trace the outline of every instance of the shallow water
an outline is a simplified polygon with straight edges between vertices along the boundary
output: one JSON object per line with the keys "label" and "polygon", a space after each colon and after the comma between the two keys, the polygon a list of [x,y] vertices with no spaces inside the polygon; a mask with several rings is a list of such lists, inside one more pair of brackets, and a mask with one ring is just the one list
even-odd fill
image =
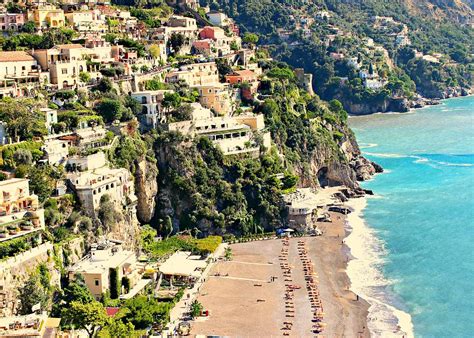
{"label": "shallow water", "polygon": [[[362,185],[366,188],[374,190],[378,198],[369,198],[362,215],[368,227],[364,238],[366,250],[364,258],[366,263],[381,274],[379,287],[369,286],[368,280],[364,291],[383,303],[387,303],[411,314],[415,336],[432,337],[472,337],[474,330],[474,281],[474,96],[443,101],[440,105],[417,110],[412,114],[379,114],[370,116],[351,118],[350,123],[365,155],[383,166],[387,172]],[[373,328],[391,330],[381,318],[387,313],[373,306],[371,315],[378,319],[371,324]],[[352,273],[359,273],[354,266],[361,263],[353,262]],[[363,288],[363,282],[359,281],[359,287]]]}

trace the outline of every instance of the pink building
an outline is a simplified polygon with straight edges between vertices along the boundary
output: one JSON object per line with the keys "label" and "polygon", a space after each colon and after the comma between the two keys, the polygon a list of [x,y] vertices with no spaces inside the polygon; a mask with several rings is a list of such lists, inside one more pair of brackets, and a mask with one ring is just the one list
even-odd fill
{"label": "pink building", "polygon": [[18,32],[21,28],[26,22],[27,21],[27,17],[25,13],[0,13],[0,27],[2,31],[13,30]]}

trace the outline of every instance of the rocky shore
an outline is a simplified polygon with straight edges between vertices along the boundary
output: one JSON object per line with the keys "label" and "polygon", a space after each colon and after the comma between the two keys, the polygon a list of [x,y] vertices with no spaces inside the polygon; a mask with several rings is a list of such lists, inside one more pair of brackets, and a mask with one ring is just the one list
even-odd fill
{"label": "rocky shore", "polygon": [[472,91],[473,90],[459,87],[451,87],[444,90],[444,91],[423,96],[419,94],[414,99],[402,98],[389,98],[378,104],[352,103],[345,105],[345,108],[350,115],[358,116],[379,113],[399,112],[400,113],[408,112],[412,109],[417,109],[432,105],[437,105],[441,103],[441,100],[458,97],[472,95]]}

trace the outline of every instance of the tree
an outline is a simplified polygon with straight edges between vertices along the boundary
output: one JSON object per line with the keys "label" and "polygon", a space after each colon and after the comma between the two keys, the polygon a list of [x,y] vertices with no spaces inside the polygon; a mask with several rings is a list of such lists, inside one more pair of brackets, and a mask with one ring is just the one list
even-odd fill
{"label": "tree", "polygon": [[134,331],[134,327],[132,323],[125,323],[121,320],[115,317],[113,320],[110,320],[109,324],[102,329],[98,334],[98,338],[126,338],[133,337]]}
{"label": "tree", "polygon": [[33,161],[33,157],[31,151],[27,149],[21,149],[21,148],[16,150],[13,156],[14,160],[16,165],[31,165]]}
{"label": "tree", "polygon": [[169,319],[169,314],[172,304],[170,303],[158,303],[154,298],[149,299],[145,296],[137,296],[125,302],[125,314],[123,318],[125,322],[132,323],[136,329],[144,329],[157,322],[165,322]]}
{"label": "tree", "polygon": [[174,92],[172,93],[165,93],[165,95],[162,103],[163,107],[167,109],[168,111],[168,113],[171,108],[173,109],[177,109],[180,105],[182,100],[180,95],[178,93]]}
{"label": "tree", "polygon": [[69,306],[63,309],[62,314],[64,322],[71,325],[77,329],[84,329],[88,334],[92,338],[96,333],[99,330],[108,323],[108,318],[106,314],[104,306],[100,302],[94,301],[85,304],[77,301],[72,301]]}
{"label": "tree", "polygon": [[192,120],[192,116],[193,110],[192,106],[189,104],[183,104],[173,111],[173,118],[177,121],[187,121]]}
{"label": "tree", "polygon": [[259,40],[258,34],[250,33],[246,32],[244,36],[243,41],[244,42],[252,46],[253,45],[257,44],[257,43]]}
{"label": "tree", "polygon": [[80,72],[79,75],[80,80],[84,83],[86,83],[86,84],[90,82],[91,78],[90,74],[87,72]]}
{"label": "tree", "polygon": [[15,140],[19,137],[22,139],[27,139],[35,136],[39,136],[47,134],[44,115],[39,112],[40,105],[39,102],[32,99],[19,99],[5,98],[0,101],[0,120],[4,121],[7,125],[7,130],[10,136],[12,136]]}
{"label": "tree", "polygon": [[107,78],[102,78],[99,82],[95,88],[95,89],[100,91],[104,93],[111,92],[113,89],[113,85],[111,80]]}
{"label": "tree", "polygon": [[26,282],[23,287],[19,288],[19,294],[18,298],[20,301],[20,307],[19,311],[21,315],[32,314],[32,307],[39,303],[44,311],[48,301],[48,291],[44,289],[42,284],[38,273],[33,273],[30,277]]}
{"label": "tree", "polygon": [[98,213],[98,217],[106,229],[111,229],[115,224],[121,220],[121,215],[118,213],[116,211],[115,205],[108,194],[106,194],[101,197],[100,202]]}
{"label": "tree", "polygon": [[36,29],[36,26],[34,21],[28,21],[21,27],[21,31],[27,33],[34,33]]}
{"label": "tree", "polygon": [[160,58],[161,52],[160,47],[156,44],[152,44],[151,46],[150,44],[149,51],[150,55],[155,59],[156,59]]}
{"label": "tree", "polygon": [[130,96],[126,96],[124,100],[124,103],[125,107],[129,108],[134,115],[138,115],[141,114],[142,110],[142,106],[137,100]]}
{"label": "tree", "polygon": [[82,275],[76,274],[74,277],[74,281],[70,282],[68,286],[64,290],[64,294],[62,300],[66,303],[66,307],[73,302],[79,302],[85,304],[90,303],[94,301],[94,297],[87,286]]}
{"label": "tree", "polygon": [[110,288],[109,286],[110,292],[110,298],[112,299],[116,299],[120,296],[121,286],[121,280],[119,279],[118,268],[109,268],[109,282]]}
{"label": "tree", "polygon": [[98,113],[103,117],[105,121],[110,122],[112,122],[116,120],[120,120],[122,116],[123,107],[120,101],[118,100],[111,99],[105,98],[98,104],[97,109],[96,107]]}
{"label": "tree", "polygon": [[196,300],[194,300],[191,305],[191,316],[194,318],[200,316],[202,312],[203,308],[202,304]]}
{"label": "tree", "polygon": [[283,185],[283,189],[289,189],[295,187],[298,181],[298,176],[294,175],[290,173],[286,172],[282,180]]}
{"label": "tree", "polygon": [[178,54],[181,48],[184,44],[185,42],[185,38],[183,34],[179,33],[172,33],[171,37],[170,38],[169,43],[174,52],[174,54]]}
{"label": "tree", "polygon": [[34,191],[38,196],[41,203],[50,197],[55,187],[55,183],[56,179],[60,178],[62,174],[55,168],[49,165],[42,165],[40,166],[34,166],[30,167],[28,173],[28,177],[30,180],[30,190]]}

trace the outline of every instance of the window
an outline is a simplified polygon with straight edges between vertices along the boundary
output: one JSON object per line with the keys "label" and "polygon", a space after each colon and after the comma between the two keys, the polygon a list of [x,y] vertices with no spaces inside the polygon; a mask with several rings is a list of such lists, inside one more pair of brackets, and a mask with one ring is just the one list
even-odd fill
{"label": "window", "polygon": [[95,281],[95,286],[99,286],[99,281],[100,280],[96,279],[95,279],[94,283]]}
{"label": "window", "polygon": [[61,70],[63,75],[67,74],[68,73],[67,68],[64,68]]}

